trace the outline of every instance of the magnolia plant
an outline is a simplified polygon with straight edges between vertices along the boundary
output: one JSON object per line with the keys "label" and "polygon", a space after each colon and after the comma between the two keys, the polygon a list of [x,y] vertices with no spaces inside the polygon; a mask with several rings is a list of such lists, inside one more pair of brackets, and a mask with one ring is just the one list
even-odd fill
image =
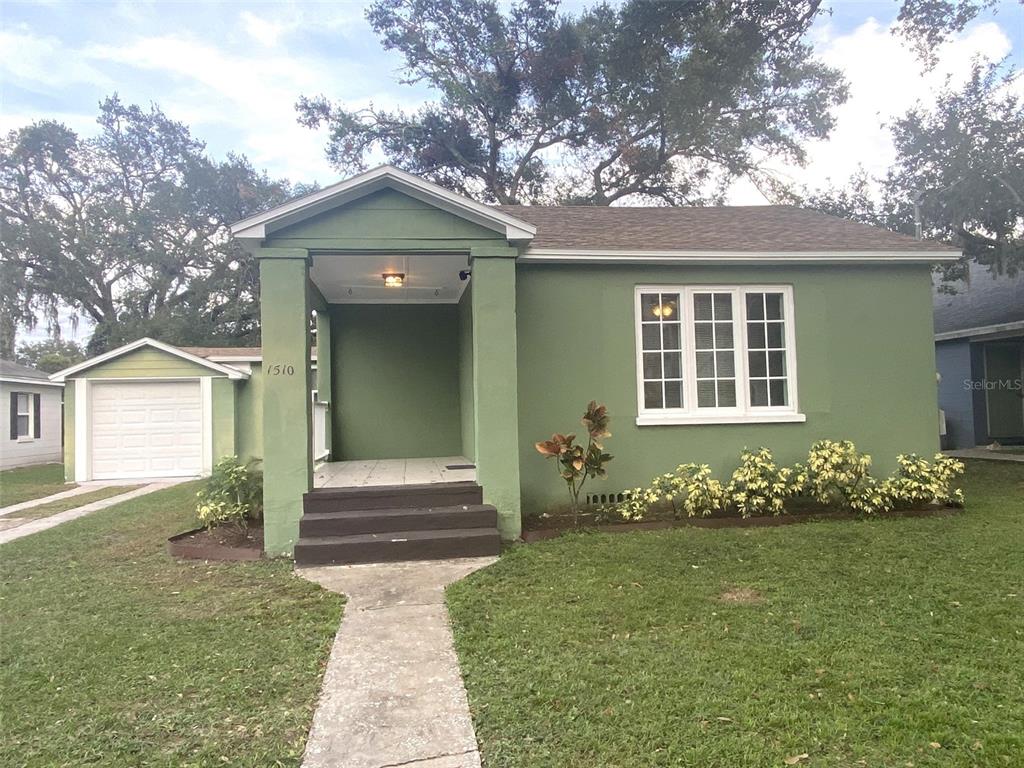
{"label": "magnolia plant", "polygon": [[587,441],[585,446],[576,442],[576,435],[556,433],[548,440],[537,442],[534,446],[543,456],[556,459],[555,465],[560,477],[566,482],[570,498],[570,507],[577,523],[580,510],[579,498],[583,487],[588,479],[607,476],[605,466],[613,457],[604,451],[601,441],[612,434],[608,431],[609,418],[606,406],[598,405],[596,401],[591,401],[581,421],[587,432]]}

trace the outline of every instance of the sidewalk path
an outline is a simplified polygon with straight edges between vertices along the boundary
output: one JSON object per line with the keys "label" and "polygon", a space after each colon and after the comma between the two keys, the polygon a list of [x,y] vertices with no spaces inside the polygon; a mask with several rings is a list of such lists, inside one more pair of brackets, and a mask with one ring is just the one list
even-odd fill
{"label": "sidewalk path", "polygon": [[15,504],[6,507],[0,508],[0,517],[9,515],[44,504],[69,498],[96,490],[109,484],[111,485],[116,483],[97,482],[99,483],[85,483],[74,487],[68,490],[62,491],[43,497],[29,500]]}
{"label": "sidewalk path", "polygon": [[1015,462],[1024,463],[1024,452],[1005,452],[995,451],[984,448],[975,448],[973,449],[962,449],[945,451],[944,454],[958,458],[968,458],[989,460]]}
{"label": "sidewalk path", "polygon": [[[137,497],[178,484],[183,480],[168,480],[166,481],[153,482],[129,492],[90,503],[83,506],[57,513],[50,516],[28,521],[15,527],[0,530],[0,545],[56,526],[68,521]],[[4,521],[12,522],[18,518],[7,516]],[[95,491],[95,486],[87,489]]]}
{"label": "sidewalk path", "polygon": [[444,586],[494,562],[498,558],[469,558],[456,560],[307,568],[296,570],[299,575],[348,597],[341,626],[335,639],[303,761],[303,768],[380,768],[409,765],[418,768],[480,768],[480,758],[444,601]]}

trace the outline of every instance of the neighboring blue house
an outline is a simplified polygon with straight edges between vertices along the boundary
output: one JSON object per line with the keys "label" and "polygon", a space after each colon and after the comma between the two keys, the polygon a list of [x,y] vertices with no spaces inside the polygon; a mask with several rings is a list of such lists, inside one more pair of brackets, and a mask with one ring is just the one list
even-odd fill
{"label": "neighboring blue house", "polygon": [[937,369],[940,375],[938,403],[945,414],[946,432],[943,441],[944,448],[971,448],[996,442],[1003,444],[1024,444],[1024,274],[993,276],[986,267],[972,263],[968,281],[955,284],[956,294],[935,292],[934,315]]}

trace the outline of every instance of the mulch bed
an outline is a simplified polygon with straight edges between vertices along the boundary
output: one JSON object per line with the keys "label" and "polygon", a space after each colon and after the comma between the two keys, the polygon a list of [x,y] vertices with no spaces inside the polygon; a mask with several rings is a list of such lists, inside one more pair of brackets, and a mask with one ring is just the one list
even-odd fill
{"label": "mulch bed", "polygon": [[736,515],[720,515],[702,518],[660,519],[635,522],[596,522],[593,513],[581,513],[578,526],[574,525],[571,515],[565,514],[545,517],[533,516],[524,520],[523,541],[529,543],[550,539],[575,530],[618,533],[638,531],[661,530],[683,527],[712,528],[731,528],[772,527],[826,520],[854,520],[884,518],[948,516],[960,513],[962,508],[946,506],[934,506],[921,509],[899,510],[868,516],[822,508],[805,510],[778,516],[753,517],[743,518]]}
{"label": "mulch bed", "polygon": [[176,558],[216,561],[251,561],[261,559],[263,552],[263,529],[261,525],[251,525],[243,529],[232,526],[221,526],[208,530],[200,528],[184,532],[168,539],[168,553]]}

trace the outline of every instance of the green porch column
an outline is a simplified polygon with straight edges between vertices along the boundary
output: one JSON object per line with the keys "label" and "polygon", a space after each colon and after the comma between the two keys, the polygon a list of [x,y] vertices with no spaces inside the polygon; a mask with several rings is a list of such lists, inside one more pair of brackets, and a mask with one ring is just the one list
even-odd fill
{"label": "green porch column", "polygon": [[327,426],[325,432],[326,447],[329,452],[327,460],[331,460],[333,423],[332,382],[333,373],[331,351],[331,320],[330,315],[325,305],[322,309],[318,308],[316,321],[317,357],[317,367],[316,386],[319,402],[328,404],[327,415]]}
{"label": "green porch column", "polygon": [[515,249],[503,247],[472,248],[472,289],[471,294],[476,463],[478,483],[483,487],[484,501],[498,508],[498,524],[503,540],[519,539],[521,528],[518,417],[515,267]]}
{"label": "green porch column", "polygon": [[262,366],[264,381],[263,409],[264,441],[264,526],[265,548],[268,555],[291,555],[298,536],[303,494],[311,489],[312,477],[310,393],[311,389],[308,272],[307,252],[302,249],[259,249],[255,254],[259,260],[261,288]]}

